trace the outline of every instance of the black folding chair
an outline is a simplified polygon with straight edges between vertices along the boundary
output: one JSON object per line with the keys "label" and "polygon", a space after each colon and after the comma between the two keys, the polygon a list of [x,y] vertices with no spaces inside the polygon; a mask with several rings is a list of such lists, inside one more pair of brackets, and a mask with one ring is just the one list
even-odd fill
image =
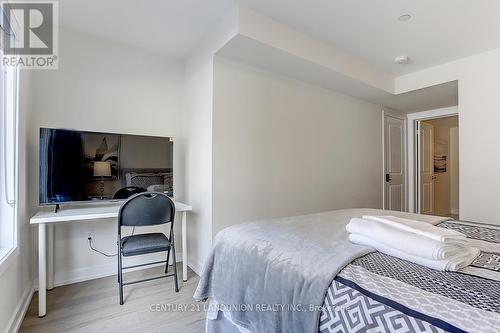
{"label": "black folding chair", "polygon": [[[175,213],[175,206],[173,202],[166,194],[158,192],[146,192],[133,195],[121,206],[118,219],[118,276],[120,305],[123,305],[123,286],[174,276],[175,284],[175,292],[179,291],[178,285],[174,236],[173,230]],[[123,270],[166,262],[165,275],[124,283],[123,278]],[[133,227],[148,226],[165,224],[170,222],[170,228],[169,237],[162,233],[154,233],[138,234],[127,236],[122,238],[121,233],[123,226]],[[126,257],[159,252],[163,252],[167,251],[167,259],[164,261],[158,261],[125,267],[123,267],[122,256]],[[168,270],[170,251],[172,251],[173,261],[173,274],[167,274]]]}

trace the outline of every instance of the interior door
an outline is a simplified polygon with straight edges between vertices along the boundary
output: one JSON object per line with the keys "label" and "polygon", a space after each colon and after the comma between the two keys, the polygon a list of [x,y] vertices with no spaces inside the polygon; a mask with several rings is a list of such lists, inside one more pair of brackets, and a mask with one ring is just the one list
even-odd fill
{"label": "interior door", "polygon": [[405,146],[404,133],[405,123],[403,119],[398,118],[386,115],[384,121],[385,171],[384,202],[384,209],[400,211],[405,211]]}
{"label": "interior door", "polygon": [[419,123],[419,147],[420,187],[419,193],[420,198],[419,203],[419,212],[422,214],[435,214],[434,194],[435,190],[434,159],[434,126],[423,121]]}

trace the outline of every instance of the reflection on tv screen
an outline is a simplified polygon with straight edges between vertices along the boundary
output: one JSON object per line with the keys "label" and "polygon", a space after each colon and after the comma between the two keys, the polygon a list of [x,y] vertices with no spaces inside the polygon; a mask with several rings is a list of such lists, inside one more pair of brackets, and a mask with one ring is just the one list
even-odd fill
{"label": "reflection on tv screen", "polygon": [[133,194],[145,191],[158,191],[173,196],[173,141],[167,137],[160,137],[93,132],[58,129],[40,128],[39,179],[39,204],[52,204],[72,202],[94,202],[117,199],[124,199]]}

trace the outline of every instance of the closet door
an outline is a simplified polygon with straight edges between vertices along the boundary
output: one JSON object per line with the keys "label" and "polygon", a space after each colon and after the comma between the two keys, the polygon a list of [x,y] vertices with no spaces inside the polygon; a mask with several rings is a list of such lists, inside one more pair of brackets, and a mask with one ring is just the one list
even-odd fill
{"label": "closet door", "polygon": [[405,131],[405,120],[395,117],[387,115],[384,118],[384,136],[385,166],[384,205],[384,209],[400,211],[405,211],[405,141],[404,137]]}

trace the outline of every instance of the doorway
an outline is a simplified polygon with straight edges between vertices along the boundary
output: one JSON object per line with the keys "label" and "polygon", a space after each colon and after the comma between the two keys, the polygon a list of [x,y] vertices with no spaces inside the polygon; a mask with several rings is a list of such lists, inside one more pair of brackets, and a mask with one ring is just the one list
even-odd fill
{"label": "doorway", "polygon": [[416,184],[417,212],[423,214],[444,216],[448,216],[458,219],[459,213],[459,139],[458,115],[443,117],[420,120],[416,120]]}

